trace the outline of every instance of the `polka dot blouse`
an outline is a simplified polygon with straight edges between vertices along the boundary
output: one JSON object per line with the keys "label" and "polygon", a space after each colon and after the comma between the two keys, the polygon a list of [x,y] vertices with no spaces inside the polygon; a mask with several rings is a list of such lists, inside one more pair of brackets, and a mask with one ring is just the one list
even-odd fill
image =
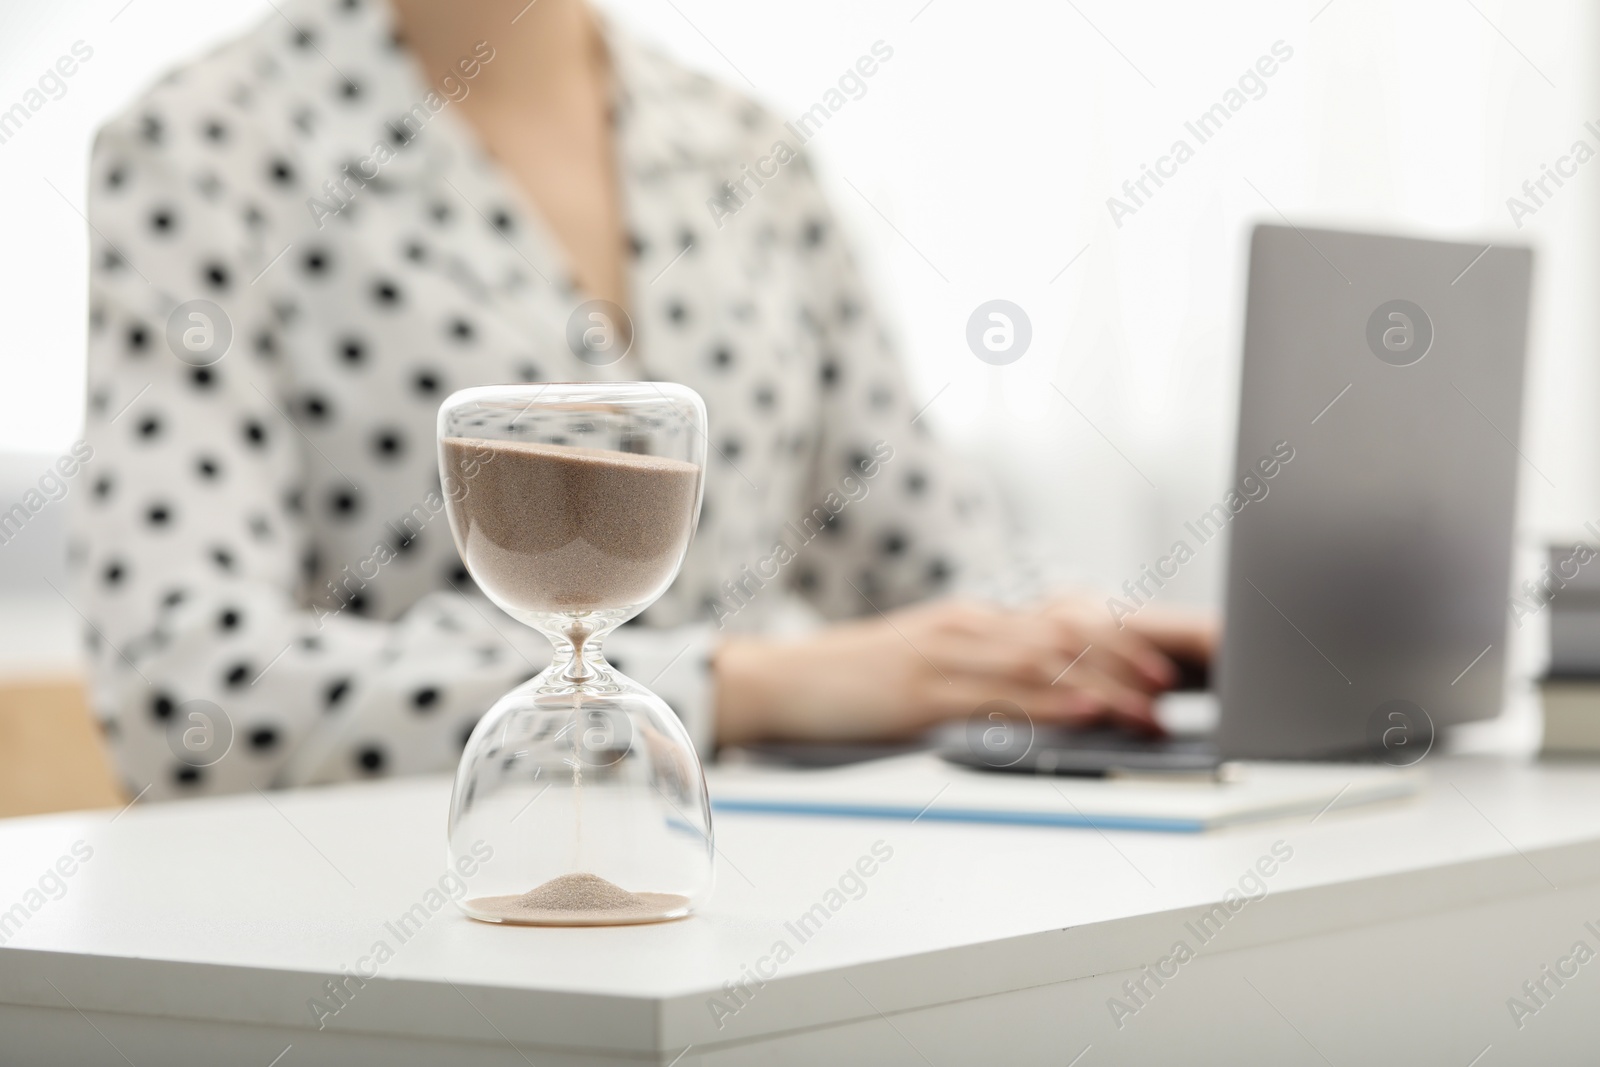
{"label": "polka dot blouse", "polygon": [[[473,587],[440,510],[434,424],[440,402],[454,389],[497,382],[652,379],[686,383],[705,397],[712,426],[703,515],[685,567],[665,597],[607,640],[608,659],[667,699],[705,752],[713,735],[709,662],[717,641],[731,631],[773,632],[898,606],[948,590],[1004,547],[993,510],[928,439],[841,236],[802,156],[727,213],[727,182],[790,135],[768,112],[607,28],[615,77],[614,135],[629,243],[628,281],[635,340],[626,358],[600,367],[569,349],[567,322],[585,299],[539,213],[484,150],[452,104],[493,56],[492,41],[449,77],[417,68],[381,4],[300,0],[242,38],[167,77],[99,133],[90,172],[91,272],[88,439],[93,448],[70,548],[77,605],[89,622],[93,701],[129,788],[156,797],[452,769],[470,729],[495,698],[549,662],[545,639],[500,613]],[[180,738],[200,708],[230,737],[222,759],[189,759]],[[186,336],[191,300],[222,309],[209,334]]]}

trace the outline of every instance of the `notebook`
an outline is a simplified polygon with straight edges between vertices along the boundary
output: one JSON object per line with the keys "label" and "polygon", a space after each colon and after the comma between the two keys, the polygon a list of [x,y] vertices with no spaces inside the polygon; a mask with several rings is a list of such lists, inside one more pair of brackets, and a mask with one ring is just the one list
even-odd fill
{"label": "notebook", "polygon": [[1408,797],[1418,793],[1427,777],[1420,769],[1364,764],[1248,762],[1227,765],[1225,780],[1132,778],[1092,779],[991,773],[954,766],[926,752],[834,769],[798,770],[740,767],[718,768],[708,775],[713,809],[717,812],[1174,832],[1198,832],[1253,821],[1294,816],[1314,817],[1327,810]]}

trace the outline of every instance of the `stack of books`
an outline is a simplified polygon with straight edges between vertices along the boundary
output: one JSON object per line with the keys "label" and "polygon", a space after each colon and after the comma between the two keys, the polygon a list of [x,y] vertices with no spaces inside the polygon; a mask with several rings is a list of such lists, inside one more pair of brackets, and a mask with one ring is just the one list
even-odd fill
{"label": "stack of books", "polygon": [[1544,714],[1543,753],[1550,755],[1575,756],[1600,756],[1600,552],[1584,543],[1569,543],[1550,547],[1544,570],[1513,597],[1512,609],[1520,621],[1530,612],[1544,611],[1549,613],[1551,658],[1548,672],[1540,684]]}

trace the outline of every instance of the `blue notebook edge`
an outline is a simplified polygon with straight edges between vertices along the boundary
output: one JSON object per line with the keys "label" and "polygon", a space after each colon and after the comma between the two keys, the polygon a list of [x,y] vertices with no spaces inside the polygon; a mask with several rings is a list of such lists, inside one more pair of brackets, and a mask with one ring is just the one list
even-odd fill
{"label": "blue notebook edge", "polygon": [[838,804],[815,802],[720,799],[712,797],[713,811],[723,812],[917,821],[921,820],[974,824],[1127,830],[1169,833],[1201,833],[1211,827],[1205,820],[1120,816],[1100,816],[1092,819],[1080,813],[1031,811],[1001,811],[963,808],[923,809],[894,805]]}

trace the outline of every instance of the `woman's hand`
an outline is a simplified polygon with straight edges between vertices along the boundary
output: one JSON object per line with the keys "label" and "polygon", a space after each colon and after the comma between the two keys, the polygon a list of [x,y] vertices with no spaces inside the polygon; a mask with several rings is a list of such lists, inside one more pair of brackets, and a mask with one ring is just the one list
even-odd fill
{"label": "woman's hand", "polygon": [[1214,613],[1194,609],[1148,606],[1116,623],[1099,601],[1080,596],[1058,597],[1046,604],[1044,611],[1082,629],[1085,634],[1102,633],[1106,640],[1118,635],[1132,639],[1142,647],[1152,648],[1171,663],[1181,663],[1196,667],[1207,667],[1214,658],[1219,638],[1219,628]]}
{"label": "woman's hand", "polygon": [[1037,723],[1087,724],[1106,719],[1152,735],[1161,731],[1153,716],[1153,695],[1175,683],[1178,674],[1169,656],[1205,660],[1214,642],[1214,628],[1199,618],[1146,610],[1119,629],[1094,603],[1063,598],[1032,609],[1011,609],[969,601],[943,600],[829,627],[800,639],[729,638],[714,658],[718,740],[726,745],[766,739],[807,740],[886,739],[911,735],[941,721],[968,716],[989,700],[1010,700]]}

